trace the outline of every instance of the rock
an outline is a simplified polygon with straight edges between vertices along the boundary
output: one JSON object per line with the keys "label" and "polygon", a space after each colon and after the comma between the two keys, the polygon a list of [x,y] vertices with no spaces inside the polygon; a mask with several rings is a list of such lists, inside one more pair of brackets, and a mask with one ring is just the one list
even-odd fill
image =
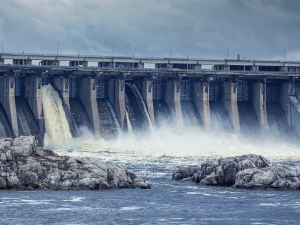
{"label": "rock", "polygon": [[37,149],[36,147],[35,153],[34,151],[35,155],[40,156],[58,156],[58,154],[54,152],[54,151],[50,149],[42,148],[38,147]]}
{"label": "rock", "polygon": [[147,189],[151,189],[151,183],[149,181],[138,178],[135,178],[133,181],[133,187],[138,188]]}
{"label": "rock", "polygon": [[237,173],[237,178],[234,187],[238,188],[255,189],[268,189],[291,190],[298,190],[300,186],[300,173],[298,170],[282,165],[272,166],[266,167],[260,170],[258,169],[248,169]]}
{"label": "rock", "polygon": [[7,188],[7,184],[6,180],[2,177],[0,177],[0,189],[6,189]]}
{"label": "rock", "polygon": [[[178,168],[172,175],[172,179],[184,181],[191,180],[201,185],[220,186],[232,186],[236,188],[255,189],[268,189],[291,190],[300,190],[300,173],[298,170],[282,165],[276,165],[270,166],[265,158],[259,155],[249,154],[250,155],[245,155],[233,157],[221,158],[215,162],[208,162],[201,164],[200,169],[194,169],[198,167],[192,167]],[[187,172],[191,169],[196,172],[192,176]]]}
{"label": "rock", "polygon": [[107,166],[98,159],[77,157],[60,157],[52,149],[38,148],[36,138],[32,136],[27,137],[19,137],[13,140],[8,138],[0,140],[0,189],[24,189],[28,190],[37,189],[74,190],[83,190],[87,189],[92,190],[99,189],[122,188],[140,188],[147,189],[151,188],[150,182],[138,178],[135,172],[116,166]]}
{"label": "rock", "polygon": [[188,177],[192,177],[193,175],[199,171],[200,171],[200,168],[198,167],[186,167],[184,168],[180,168],[175,171],[172,175],[172,180],[180,180]]}

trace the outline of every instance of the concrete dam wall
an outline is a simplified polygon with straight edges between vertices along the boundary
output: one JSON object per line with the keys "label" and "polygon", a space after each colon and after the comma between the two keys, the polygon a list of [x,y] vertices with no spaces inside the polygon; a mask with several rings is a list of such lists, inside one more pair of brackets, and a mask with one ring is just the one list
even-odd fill
{"label": "concrete dam wall", "polygon": [[113,139],[123,132],[132,132],[138,136],[165,127],[170,127],[174,129],[192,129],[196,132],[210,132],[219,134],[228,133],[236,134],[242,137],[277,138],[282,138],[292,142],[296,140],[300,134],[299,125],[299,100],[296,96],[293,83],[280,80],[270,80],[266,81],[249,79],[232,80],[214,79],[176,78],[156,76],[149,79],[142,77],[113,77],[105,76],[93,78],[79,75],[65,76],[21,76],[2,75],[0,79],[0,137],[14,137],[24,135],[32,135],[36,136],[41,146],[54,144],[58,135],[64,137],[64,143],[59,143],[55,146],[62,146],[69,143],[71,138],[80,136],[88,132],[98,138]]}

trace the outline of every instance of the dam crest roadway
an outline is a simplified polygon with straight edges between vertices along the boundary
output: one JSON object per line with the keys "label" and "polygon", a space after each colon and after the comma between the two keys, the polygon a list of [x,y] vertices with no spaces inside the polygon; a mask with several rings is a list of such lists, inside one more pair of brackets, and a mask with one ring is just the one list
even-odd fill
{"label": "dam crest roadway", "polygon": [[[42,147],[46,130],[42,94],[42,87],[50,84],[57,93],[61,101],[72,137],[83,135],[82,127],[99,137],[110,138],[116,137],[119,133],[131,131],[137,134],[142,132],[150,127],[157,128],[161,127],[169,120],[178,127],[189,127],[207,132],[226,133],[235,133],[246,137],[255,135],[261,137],[284,138],[293,143],[300,136],[300,104],[298,94],[300,90],[300,61],[265,61],[230,59],[155,58],[147,57],[118,57],[66,55],[1,53],[0,60],[0,137],[16,137],[22,135],[35,135]],[[97,67],[89,67],[89,62],[98,63]],[[60,66],[62,61],[68,61],[69,66]],[[38,60],[40,65],[32,65],[33,60]],[[153,64],[152,68],[144,68],[148,64]],[[207,64],[211,69],[203,69]],[[13,62],[8,65],[7,61]]]}

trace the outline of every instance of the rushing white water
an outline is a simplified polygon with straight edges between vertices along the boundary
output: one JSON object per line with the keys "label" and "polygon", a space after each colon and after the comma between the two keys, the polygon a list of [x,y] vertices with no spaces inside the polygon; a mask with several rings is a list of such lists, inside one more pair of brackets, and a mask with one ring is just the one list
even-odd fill
{"label": "rushing white water", "polygon": [[127,110],[126,111],[126,119],[127,125],[128,133],[133,134],[132,126],[129,118]]}
{"label": "rushing white water", "polygon": [[131,85],[132,84],[128,84],[129,86],[133,91],[133,94],[134,92],[136,98],[140,100],[139,101],[141,104],[142,109],[143,107],[143,112],[147,119],[149,123],[149,127],[152,132],[153,130],[153,128],[151,120],[146,106],[143,98],[135,84]]}
{"label": "rushing white water", "polygon": [[[242,141],[235,135],[230,134],[226,135],[208,133],[186,129],[179,130],[173,129],[170,124],[166,127],[156,130],[143,136],[133,134],[128,114],[126,111],[126,119],[129,133],[121,135],[115,140],[110,140],[106,141],[102,139],[94,140],[94,135],[85,131],[83,136],[76,138],[72,138],[60,98],[51,85],[43,86],[43,98],[45,122],[46,127],[45,142],[45,146],[57,149],[61,149],[59,153],[65,155],[99,157],[103,159],[112,160],[115,158],[126,161],[131,160],[143,162],[151,161],[155,162],[163,157],[171,163],[184,164],[224,156],[232,156],[252,153],[253,154],[259,154],[276,161],[285,160],[300,160],[300,151],[299,146],[291,145],[278,140],[277,142],[265,140],[258,143],[246,143]],[[72,147],[74,150],[64,151]]]}
{"label": "rushing white water", "polygon": [[62,102],[57,92],[53,88],[50,84],[42,87],[42,96],[44,116],[46,130],[44,138],[44,144],[46,147],[50,147],[55,149],[59,148],[63,148],[69,145],[72,138],[72,136],[70,132],[69,125],[64,112]]}

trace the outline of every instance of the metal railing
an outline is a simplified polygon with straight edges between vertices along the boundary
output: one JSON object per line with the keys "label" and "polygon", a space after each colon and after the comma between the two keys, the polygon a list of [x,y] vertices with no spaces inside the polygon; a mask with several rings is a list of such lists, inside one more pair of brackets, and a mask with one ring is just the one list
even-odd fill
{"label": "metal railing", "polygon": [[148,61],[146,60],[153,61],[158,60],[179,61],[202,61],[227,62],[236,62],[267,63],[281,63],[286,64],[290,63],[295,64],[300,64],[300,61],[296,61],[276,60],[252,60],[248,59],[246,60],[240,59],[242,60],[234,59],[227,59],[205,58],[188,58],[190,57],[185,58],[165,57],[143,57],[121,56],[112,56],[96,55],[64,54],[52,54],[30,53],[14,53],[2,52],[4,53],[0,53],[0,58],[9,59],[15,59],[11,56],[20,56],[25,58],[23,59],[28,59],[29,57],[33,57],[37,59],[38,60],[43,60],[43,57],[52,57],[69,58],[89,58],[110,59],[127,59],[135,61]]}

